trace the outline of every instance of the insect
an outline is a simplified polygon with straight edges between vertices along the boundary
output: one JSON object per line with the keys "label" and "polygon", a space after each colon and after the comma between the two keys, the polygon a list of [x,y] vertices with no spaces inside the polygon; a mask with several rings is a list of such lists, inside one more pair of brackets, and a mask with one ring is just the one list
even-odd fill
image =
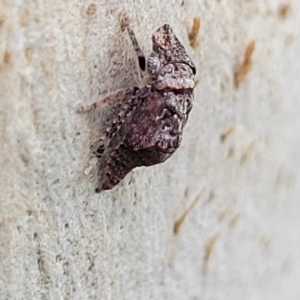
{"label": "insect", "polygon": [[119,183],[133,168],[141,166],[150,166],[164,162],[173,154],[180,145],[182,138],[182,134],[192,108],[193,94],[195,83],[194,77],[196,73],[196,67],[188,55],[184,47],[175,35],[170,25],[166,24],[160,27],[152,36],[153,49],[150,57],[146,60],[127,18],[123,18],[121,25],[124,32],[126,28],[137,56],[140,69],[147,74],[147,84],[141,87],[135,87],[118,90],[89,106],[86,110],[95,109],[107,104],[117,104],[118,112],[107,128],[98,143],[95,152],[99,160],[99,184],[96,192],[103,190],[109,190]]}

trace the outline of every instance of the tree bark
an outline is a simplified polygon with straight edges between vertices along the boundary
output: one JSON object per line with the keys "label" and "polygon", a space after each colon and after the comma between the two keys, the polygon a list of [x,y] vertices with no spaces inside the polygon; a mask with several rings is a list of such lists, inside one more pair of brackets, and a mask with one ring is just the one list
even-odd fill
{"label": "tree bark", "polygon": [[[300,2],[295,0],[287,3],[279,1],[145,1],[32,1],[0,0],[0,190],[0,299],[209,299],[299,299],[300,295],[300,137],[299,98],[300,58]],[[119,14],[125,11],[130,16],[137,38],[147,55],[151,49],[151,34],[166,21],[185,45],[198,69],[194,105],[179,150],[165,163],[152,167],[135,169],[113,190],[95,194],[95,177],[86,176],[84,171],[89,160],[90,148],[102,129],[102,113],[93,117],[76,113],[77,106],[90,104],[113,90],[142,84],[135,55],[126,32],[121,32]],[[188,37],[194,16],[202,18],[197,46],[190,47]],[[256,42],[253,53],[245,58],[246,48],[252,41]],[[238,73],[241,82],[235,83]]]}

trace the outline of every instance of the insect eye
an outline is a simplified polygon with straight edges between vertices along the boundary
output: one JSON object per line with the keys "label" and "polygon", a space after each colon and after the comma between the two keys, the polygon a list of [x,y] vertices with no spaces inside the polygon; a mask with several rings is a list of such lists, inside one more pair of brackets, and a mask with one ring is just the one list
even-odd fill
{"label": "insect eye", "polygon": [[146,62],[145,57],[141,56],[139,56],[138,59],[139,65],[142,71],[145,71],[146,67]]}
{"label": "insect eye", "polygon": [[192,67],[193,76],[194,75],[196,74],[196,67]]}

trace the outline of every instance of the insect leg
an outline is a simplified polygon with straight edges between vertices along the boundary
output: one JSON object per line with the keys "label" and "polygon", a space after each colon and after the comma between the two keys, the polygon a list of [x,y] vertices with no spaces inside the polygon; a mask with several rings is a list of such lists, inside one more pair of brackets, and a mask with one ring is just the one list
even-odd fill
{"label": "insect leg", "polygon": [[133,30],[130,26],[128,17],[123,15],[122,17],[121,24],[122,30],[124,30],[126,29],[128,33],[132,43],[134,49],[137,55],[138,59],[139,66],[142,71],[145,71],[146,69],[146,59],[144,54],[140,47]]}
{"label": "insect leg", "polygon": [[115,104],[117,100],[125,99],[124,98],[125,96],[129,94],[132,94],[135,90],[135,88],[125,88],[123,89],[119,89],[115,91],[103,98],[102,98],[95,102],[90,105],[83,107],[85,106],[80,106],[77,110],[78,113],[82,113],[97,109],[101,109],[111,104]]}

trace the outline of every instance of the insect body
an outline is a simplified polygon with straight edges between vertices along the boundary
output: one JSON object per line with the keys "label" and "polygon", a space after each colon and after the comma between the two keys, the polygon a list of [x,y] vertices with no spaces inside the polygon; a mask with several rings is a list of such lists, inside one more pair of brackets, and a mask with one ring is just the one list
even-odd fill
{"label": "insect body", "polygon": [[193,91],[195,84],[194,79],[196,68],[187,53],[184,47],[177,38],[168,24],[163,25],[152,35],[153,50],[147,62],[127,19],[123,23],[123,28],[126,28],[138,57],[139,65],[142,70],[147,72],[149,84],[139,88],[135,87],[117,91],[95,103],[90,108],[94,108],[108,102],[113,102],[121,99],[120,107],[117,116],[106,130],[97,147],[96,154],[99,158],[99,186],[96,191],[111,189],[117,184],[134,168],[140,166],[149,166],[161,163],[170,157],[180,145],[183,131],[192,107]]}

